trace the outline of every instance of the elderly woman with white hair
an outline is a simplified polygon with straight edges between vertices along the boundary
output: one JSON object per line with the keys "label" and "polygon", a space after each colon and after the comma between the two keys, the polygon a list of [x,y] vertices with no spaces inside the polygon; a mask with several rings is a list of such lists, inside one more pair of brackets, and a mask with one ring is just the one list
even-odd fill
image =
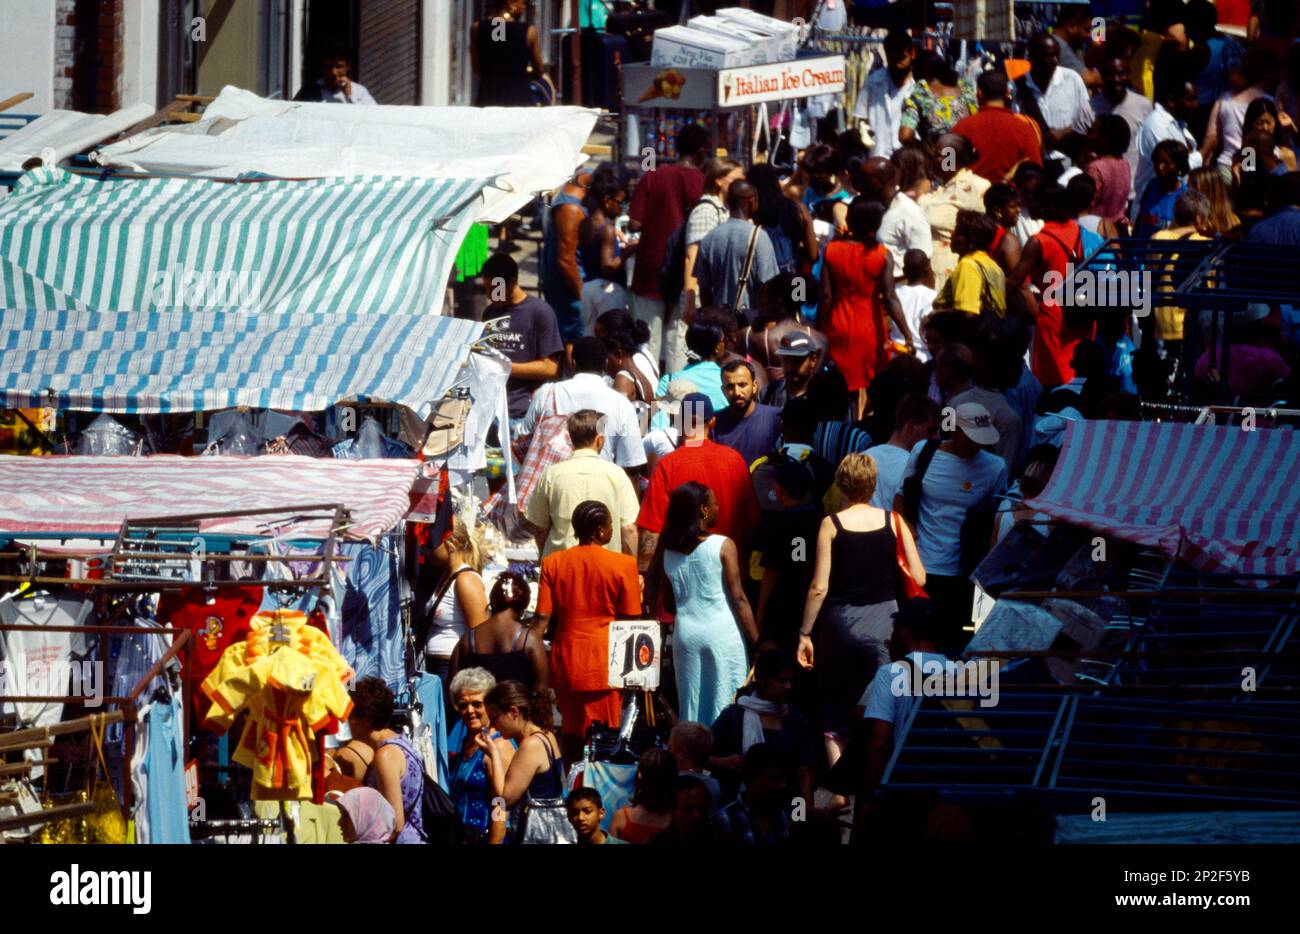
{"label": "elderly woman with white hair", "polygon": [[462,822],[466,843],[491,843],[505,836],[505,809],[501,808],[500,821],[493,823],[492,782],[487,773],[483,751],[475,742],[475,736],[482,734],[490,738],[499,750],[502,762],[507,768],[515,752],[515,745],[492,728],[484,703],[486,695],[497,683],[495,677],[484,668],[470,667],[458,671],[450,683],[449,695],[465,729],[465,736],[458,750],[454,750],[450,761],[451,781],[450,792]]}

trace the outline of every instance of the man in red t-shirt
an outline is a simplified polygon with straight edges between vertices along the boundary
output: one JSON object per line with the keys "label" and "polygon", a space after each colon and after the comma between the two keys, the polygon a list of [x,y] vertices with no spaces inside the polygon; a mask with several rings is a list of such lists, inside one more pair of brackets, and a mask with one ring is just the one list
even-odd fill
{"label": "man in red t-shirt", "polygon": [[981,74],[977,81],[978,112],[961,120],[953,127],[952,132],[971,141],[978,153],[970,169],[991,182],[1003,182],[1015,166],[1026,159],[1038,165],[1042,164],[1041,142],[1032,119],[1013,112],[1007,106],[1009,81],[1004,69],[994,68]]}
{"label": "man in red t-shirt", "polygon": [[695,392],[682,399],[681,442],[678,449],[658,460],[642,502],[637,524],[641,531],[638,561],[642,574],[649,568],[662,530],[669,498],[672,492],[683,483],[693,481],[705,484],[713,493],[719,509],[717,522],[712,531],[732,539],[741,555],[743,567],[747,565],[746,544],[758,521],[759,511],[749,472],[743,458],[732,448],[715,443],[708,438],[715,421],[711,402],[705,394]]}
{"label": "man in red t-shirt", "polygon": [[664,343],[684,349],[685,329],[680,320],[680,296],[661,296],[659,288],[659,271],[663,262],[668,239],[674,230],[683,224],[690,209],[703,195],[704,175],[699,168],[708,157],[711,141],[708,132],[697,123],[688,123],[676,136],[678,163],[657,166],[645,172],[638,184],[629,209],[629,229],[640,234],[630,292],[630,309],[634,316],[648,325],[652,334],[647,346],[655,363],[668,356]]}

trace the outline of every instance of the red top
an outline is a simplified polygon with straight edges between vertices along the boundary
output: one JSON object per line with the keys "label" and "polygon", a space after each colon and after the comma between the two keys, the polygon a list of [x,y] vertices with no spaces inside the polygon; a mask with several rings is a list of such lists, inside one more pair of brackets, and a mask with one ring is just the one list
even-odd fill
{"label": "red top", "polygon": [[684,164],[668,164],[644,173],[636,188],[629,210],[629,219],[642,224],[630,289],[635,294],[654,299],[660,298],[658,276],[663,261],[667,241],[672,232],[684,222],[689,208],[702,197],[705,175],[698,169]]}
{"label": "red top", "polygon": [[244,639],[250,630],[250,621],[260,608],[262,597],[262,586],[221,588],[209,594],[200,587],[187,588],[179,593],[165,593],[161,596],[157,615],[160,623],[191,630],[189,655],[193,684],[191,692],[197,722],[201,722],[208,710],[206,695],[197,688],[216,666],[227,647]]}
{"label": "red top", "polygon": [[641,616],[641,598],[636,559],[630,555],[614,553],[599,545],[581,545],[553,553],[542,560],[539,579],[537,614],[558,616],[550,657],[552,676],[556,687],[580,692],[605,690],[609,688],[608,627],[617,618],[637,618]]}
{"label": "red top", "polygon": [[743,553],[750,529],[756,526],[759,516],[758,506],[747,467],[741,455],[731,448],[705,439],[700,444],[684,445],[658,461],[650,479],[641,507],[637,523],[639,527],[657,534],[662,531],[669,497],[672,491],[685,482],[696,481],[708,486],[716,498],[719,509],[715,533],[731,538]]}
{"label": "red top", "polygon": [[[1043,297],[1039,299],[1040,314],[1035,324],[1033,350],[1033,372],[1045,389],[1070,382],[1076,376],[1071,363],[1075,347],[1082,340],[1091,338],[1096,327],[1090,324],[1085,329],[1068,324],[1059,305]],[[1052,277],[1051,281],[1045,276],[1036,283],[1045,296],[1054,282],[1060,291],[1060,282],[1065,279],[1068,265],[1082,263],[1083,249],[1079,225],[1072,220],[1065,223],[1047,222],[1034,238],[1039,242],[1044,258],[1044,266]]]}
{"label": "red top", "polygon": [[835,301],[827,317],[825,332],[830,356],[844,376],[850,391],[866,388],[888,360],[888,333],[883,305],[879,296],[879,279],[886,263],[893,262],[888,249],[882,244],[867,245],[851,240],[834,240],[826,246],[824,263],[833,280]]}
{"label": "red top", "polygon": [[978,175],[993,182],[1003,182],[1008,172],[1025,158],[1038,165],[1042,164],[1041,148],[1038,137],[1029,119],[1000,107],[987,107],[959,121],[951,131],[971,141],[977,151],[978,157],[970,167]]}

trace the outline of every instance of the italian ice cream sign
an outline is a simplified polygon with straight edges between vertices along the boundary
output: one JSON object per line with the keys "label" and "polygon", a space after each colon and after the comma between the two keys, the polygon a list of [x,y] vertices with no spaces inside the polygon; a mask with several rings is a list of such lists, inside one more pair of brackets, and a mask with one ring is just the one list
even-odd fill
{"label": "italian ice cream sign", "polygon": [[845,61],[842,56],[828,56],[729,69],[718,72],[718,106],[723,107],[734,107],[770,101],[842,92],[845,87],[846,74]]}

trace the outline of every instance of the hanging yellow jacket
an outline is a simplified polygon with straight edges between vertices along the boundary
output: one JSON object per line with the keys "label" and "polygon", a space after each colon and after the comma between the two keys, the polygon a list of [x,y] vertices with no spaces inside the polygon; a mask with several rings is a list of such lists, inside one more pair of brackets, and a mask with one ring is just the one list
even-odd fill
{"label": "hanging yellow jacket", "polygon": [[[227,731],[241,711],[248,711],[247,725],[231,758],[253,770],[253,796],[256,800],[311,797],[313,787],[313,746],[317,736],[334,732],[351,711],[351,701],[342,685],[353,673],[322,631],[308,625],[302,613],[276,611],[258,614],[245,641],[230,645],[201,687],[212,703],[204,726],[218,733]],[[273,631],[278,624],[285,628],[280,632]]]}

